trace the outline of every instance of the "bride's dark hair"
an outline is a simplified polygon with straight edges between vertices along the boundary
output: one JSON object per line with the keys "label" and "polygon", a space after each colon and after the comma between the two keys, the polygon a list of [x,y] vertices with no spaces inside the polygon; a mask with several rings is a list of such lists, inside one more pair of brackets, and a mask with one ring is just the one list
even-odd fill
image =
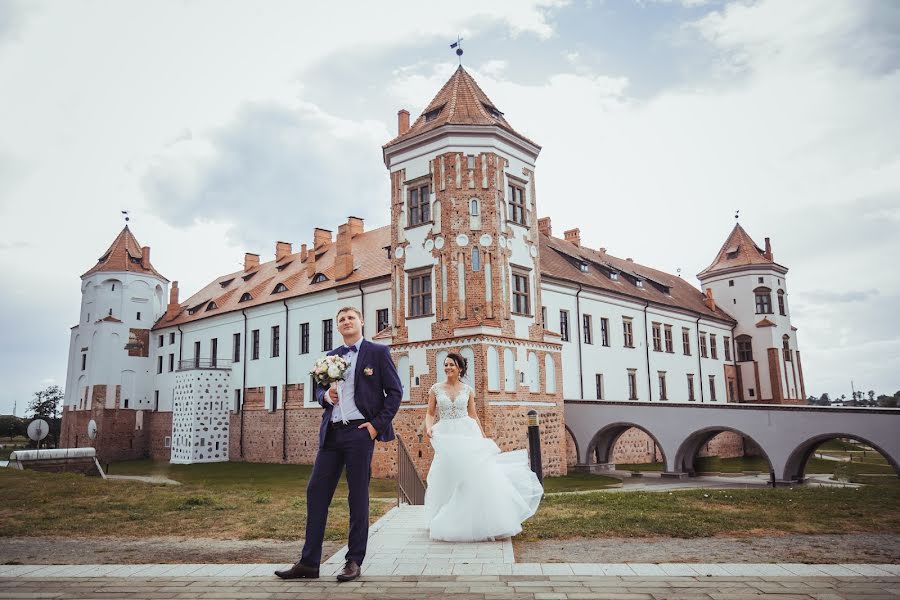
{"label": "bride's dark hair", "polygon": [[447,358],[452,359],[457,366],[460,372],[460,378],[465,377],[467,370],[467,359],[461,355],[457,353],[448,353]]}

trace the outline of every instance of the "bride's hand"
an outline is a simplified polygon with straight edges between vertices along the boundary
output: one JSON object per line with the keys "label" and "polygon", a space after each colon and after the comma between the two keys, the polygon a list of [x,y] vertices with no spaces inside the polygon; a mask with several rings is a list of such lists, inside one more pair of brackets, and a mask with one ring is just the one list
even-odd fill
{"label": "bride's hand", "polygon": [[426,427],[425,430],[425,435],[429,438],[431,438],[433,434],[432,429],[431,427]]}

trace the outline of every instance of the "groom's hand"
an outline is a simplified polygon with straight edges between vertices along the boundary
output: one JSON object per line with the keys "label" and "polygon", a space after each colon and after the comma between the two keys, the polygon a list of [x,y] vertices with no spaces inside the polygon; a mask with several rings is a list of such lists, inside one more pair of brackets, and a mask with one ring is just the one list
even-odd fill
{"label": "groom's hand", "polygon": [[358,425],[358,429],[366,428],[372,440],[374,440],[377,436],[377,432],[372,424],[368,422]]}
{"label": "groom's hand", "polygon": [[336,386],[337,385],[333,384],[326,393],[327,399],[332,405],[336,405],[338,402],[338,398]]}

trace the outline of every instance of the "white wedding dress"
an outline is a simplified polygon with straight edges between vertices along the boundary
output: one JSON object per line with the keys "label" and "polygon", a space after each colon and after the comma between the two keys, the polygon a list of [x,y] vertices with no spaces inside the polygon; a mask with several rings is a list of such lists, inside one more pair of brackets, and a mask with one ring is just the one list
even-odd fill
{"label": "white wedding dress", "polygon": [[431,441],[435,454],[427,479],[425,507],[431,539],[456,542],[484,541],[510,537],[522,531],[521,523],[535,513],[543,494],[542,486],[529,466],[529,459],[526,449],[502,453],[493,440],[482,436],[477,422],[469,416],[467,410],[470,388],[465,385],[454,398],[449,397],[443,385],[437,384],[433,387],[440,420],[433,426]]}

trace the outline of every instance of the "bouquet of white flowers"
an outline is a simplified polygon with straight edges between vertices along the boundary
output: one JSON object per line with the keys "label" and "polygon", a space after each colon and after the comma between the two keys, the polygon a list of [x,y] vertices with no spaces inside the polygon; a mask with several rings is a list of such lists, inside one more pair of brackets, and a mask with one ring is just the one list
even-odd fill
{"label": "bouquet of white flowers", "polygon": [[331,355],[329,356],[323,356],[314,363],[314,367],[310,373],[318,384],[326,387],[337,381],[343,381],[346,372],[350,365],[349,361],[338,355]]}

